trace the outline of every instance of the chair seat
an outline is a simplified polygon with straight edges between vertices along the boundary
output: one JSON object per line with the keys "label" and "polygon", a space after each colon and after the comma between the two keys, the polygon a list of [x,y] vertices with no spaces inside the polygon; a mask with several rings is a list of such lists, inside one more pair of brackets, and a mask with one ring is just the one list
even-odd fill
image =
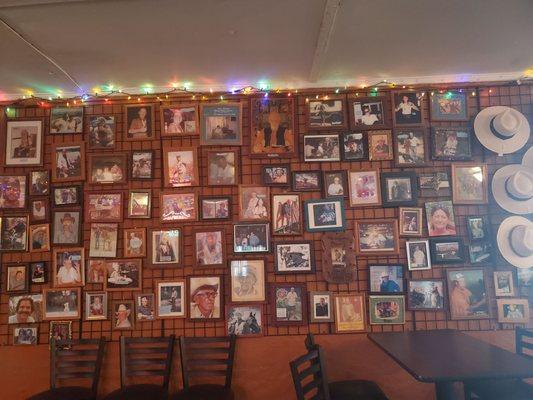
{"label": "chair seat", "polygon": [[188,390],[182,390],[170,398],[173,400],[234,400],[234,395],[231,388],[226,388],[222,385],[208,384],[202,384],[200,385],[194,385],[190,386]]}
{"label": "chair seat", "polygon": [[39,393],[28,398],[27,400],[91,400],[96,399],[92,392],[91,388],[86,387],[70,386],[66,386],[48,390],[44,392]]}
{"label": "chair seat", "polygon": [[364,380],[348,380],[342,381],[331,382],[328,384],[331,400],[388,400],[388,399],[380,388],[375,382]]}
{"label": "chair seat", "polygon": [[139,384],[135,385],[130,385],[123,388],[114,391],[105,397],[104,400],[164,400],[168,399],[168,390],[165,390],[161,385],[143,384]]}
{"label": "chair seat", "polygon": [[530,385],[520,380],[511,379],[507,380],[491,380],[471,382],[466,384],[466,388],[475,395],[474,399],[476,398],[484,400],[529,400],[533,399],[533,386]]}

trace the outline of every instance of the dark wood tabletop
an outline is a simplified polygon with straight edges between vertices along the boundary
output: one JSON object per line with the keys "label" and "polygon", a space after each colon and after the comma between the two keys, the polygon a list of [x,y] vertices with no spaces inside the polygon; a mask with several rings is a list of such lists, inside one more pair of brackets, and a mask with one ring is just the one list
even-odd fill
{"label": "dark wood tabletop", "polygon": [[434,330],[428,331],[377,333],[368,334],[369,339],[375,343],[419,381],[426,382],[464,381],[482,379],[526,378],[533,377],[533,361],[524,357],[477,339],[455,330]]}

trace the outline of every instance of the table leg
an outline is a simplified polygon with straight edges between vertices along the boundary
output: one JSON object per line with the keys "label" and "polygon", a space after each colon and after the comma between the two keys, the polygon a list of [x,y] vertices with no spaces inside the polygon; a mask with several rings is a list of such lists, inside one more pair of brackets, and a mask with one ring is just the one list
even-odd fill
{"label": "table leg", "polygon": [[436,399],[439,400],[453,400],[455,399],[454,394],[454,382],[446,381],[442,382],[437,382],[435,383],[436,391]]}

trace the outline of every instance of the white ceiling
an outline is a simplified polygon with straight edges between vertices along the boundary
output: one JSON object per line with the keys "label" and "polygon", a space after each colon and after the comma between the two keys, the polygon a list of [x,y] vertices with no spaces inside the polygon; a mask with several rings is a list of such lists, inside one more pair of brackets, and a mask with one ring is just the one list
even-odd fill
{"label": "white ceiling", "polygon": [[271,88],[334,86],[374,83],[382,79],[405,83],[472,80],[514,80],[533,67],[533,0],[193,0],[0,0],[0,17],[55,62],[79,84],[81,90],[59,69],[0,23],[0,99],[19,97],[28,89],[36,94],[56,93],[60,90],[66,95],[110,83],[125,90],[139,92],[141,86],[148,84],[157,88],[168,86],[172,82],[191,82],[191,90],[222,90],[268,82]]}

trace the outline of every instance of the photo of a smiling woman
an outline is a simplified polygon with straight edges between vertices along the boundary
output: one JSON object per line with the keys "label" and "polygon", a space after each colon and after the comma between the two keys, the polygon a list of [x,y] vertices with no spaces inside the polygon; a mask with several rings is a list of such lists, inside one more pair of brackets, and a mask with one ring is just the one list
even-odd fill
{"label": "photo of a smiling woman", "polygon": [[425,204],[429,236],[437,236],[456,235],[457,233],[454,218],[453,206],[451,201],[444,201],[440,202],[429,202]]}

